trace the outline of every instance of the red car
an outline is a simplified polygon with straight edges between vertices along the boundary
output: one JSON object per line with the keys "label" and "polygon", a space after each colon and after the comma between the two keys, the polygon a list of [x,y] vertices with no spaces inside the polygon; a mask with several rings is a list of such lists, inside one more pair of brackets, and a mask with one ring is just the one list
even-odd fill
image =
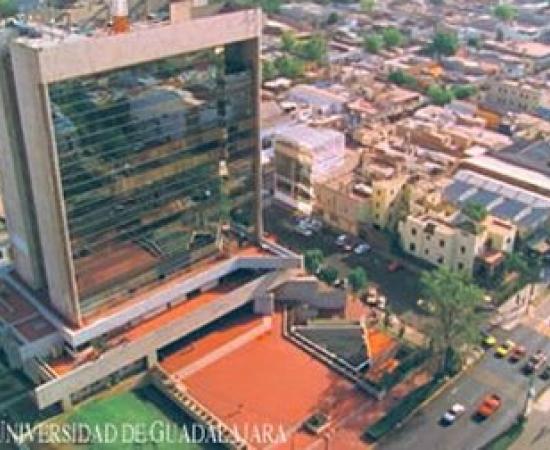
{"label": "red car", "polygon": [[521,359],[526,355],[526,349],[525,347],[520,345],[516,345],[512,350],[512,351],[509,357],[509,361],[513,363],[517,362]]}
{"label": "red car", "polygon": [[400,270],[404,267],[403,266],[399,261],[394,260],[389,263],[387,267],[387,270],[392,273]]}
{"label": "red car", "polygon": [[500,407],[502,403],[501,398],[496,394],[487,394],[483,399],[477,410],[477,415],[484,419],[489,417],[495,413]]}

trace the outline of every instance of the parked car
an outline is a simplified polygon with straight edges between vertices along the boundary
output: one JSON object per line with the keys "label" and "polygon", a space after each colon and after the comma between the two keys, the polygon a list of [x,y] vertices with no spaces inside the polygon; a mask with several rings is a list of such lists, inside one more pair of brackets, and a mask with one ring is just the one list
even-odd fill
{"label": "parked car", "polygon": [[336,242],[335,240],[336,245],[341,247],[345,245],[348,239],[347,235],[343,234],[337,237]]}
{"label": "parked car", "polygon": [[502,358],[506,357],[509,353],[515,346],[514,342],[510,340],[506,340],[505,342],[498,346],[495,352],[495,356]]}
{"label": "parked car", "polygon": [[398,261],[396,260],[394,260],[390,262],[387,267],[388,272],[392,272],[390,273],[396,272],[402,269],[403,269],[403,265]]}
{"label": "parked car", "polygon": [[485,419],[491,416],[501,407],[502,403],[501,397],[494,393],[492,394],[487,394],[483,399],[476,412],[477,416],[482,419]]}
{"label": "parked car", "polygon": [[323,228],[323,224],[320,220],[312,218],[311,218],[309,222],[309,224],[310,228],[314,231],[319,231]]}
{"label": "parked car", "polygon": [[300,225],[298,225],[295,227],[295,231],[303,236],[308,237],[312,236],[313,232],[308,228],[304,227]]}
{"label": "parked car", "polygon": [[522,371],[527,375],[535,373],[539,371],[545,364],[547,360],[547,357],[543,351],[539,349],[539,350],[529,357],[529,358]]}
{"label": "parked car", "polygon": [[526,355],[526,349],[524,346],[520,345],[516,345],[510,354],[509,359],[510,362],[515,363],[519,361],[521,359]]}
{"label": "parked car", "polygon": [[487,333],[481,333],[483,334],[483,338],[482,343],[485,348],[490,348],[495,346],[497,342],[496,338],[493,336]]}
{"label": "parked car", "polygon": [[368,252],[371,248],[369,244],[363,243],[359,243],[354,249],[354,253],[358,255],[364,254],[364,253]]}
{"label": "parked car", "polygon": [[540,374],[539,376],[542,380],[546,381],[550,379],[550,365],[547,365],[544,369]]}
{"label": "parked car", "polygon": [[443,425],[450,425],[454,423],[461,415],[463,415],[466,409],[463,405],[459,403],[455,403],[444,413],[440,420]]}
{"label": "parked car", "polygon": [[347,286],[347,280],[345,279],[339,278],[335,280],[333,286],[339,288],[346,288]]}

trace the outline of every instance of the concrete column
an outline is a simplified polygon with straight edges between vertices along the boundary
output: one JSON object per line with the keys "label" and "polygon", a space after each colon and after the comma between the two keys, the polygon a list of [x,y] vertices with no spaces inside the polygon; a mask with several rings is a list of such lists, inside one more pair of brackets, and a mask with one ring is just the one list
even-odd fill
{"label": "concrete column", "polygon": [[153,352],[147,355],[147,368],[151,368],[158,363],[158,357],[157,352],[155,349]]}
{"label": "concrete column", "polygon": [[274,293],[267,293],[254,299],[253,309],[255,314],[266,315],[271,315],[274,313],[275,305]]}
{"label": "concrete column", "polygon": [[61,403],[62,409],[65,413],[66,412],[70,410],[73,408],[72,400],[71,399],[70,394],[61,399]]}

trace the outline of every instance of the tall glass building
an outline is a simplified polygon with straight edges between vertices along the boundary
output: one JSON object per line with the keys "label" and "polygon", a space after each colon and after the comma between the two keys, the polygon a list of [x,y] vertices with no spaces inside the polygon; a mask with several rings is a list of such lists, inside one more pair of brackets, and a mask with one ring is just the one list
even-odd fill
{"label": "tall glass building", "polygon": [[228,13],[145,29],[123,35],[80,37],[56,43],[48,42],[48,38],[21,38],[12,47],[13,68],[36,215],[49,300],[63,317],[76,324],[103,305],[132,295],[145,286],[161,282],[180,270],[219,252],[222,228],[230,222],[247,228],[252,232],[261,230],[260,216],[258,123],[259,73],[258,69],[260,22],[257,10]]}

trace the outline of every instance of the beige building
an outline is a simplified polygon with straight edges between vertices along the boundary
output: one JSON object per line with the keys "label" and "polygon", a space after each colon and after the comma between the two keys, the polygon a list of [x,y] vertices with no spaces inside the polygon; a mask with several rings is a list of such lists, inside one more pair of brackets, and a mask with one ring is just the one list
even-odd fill
{"label": "beige building", "polygon": [[312,128],[305,125],[295,125],[279,132],[275,137],[275,198],[290,207],[298,210],[306,214],[311,214],[313,210],[315,201],[315,183],[332,175],[344,165],[345,153],[345,138],[343,134],[331,129]]}
{"label": "beige building", "polygon": [[381,228],[387,227],[395,217],[395,211],[398,205],[398,200],[402,193],[408,177],[399,167],[395,167],[381,161],[371,161],[363,163],[363,168],[358,167],[356,171],[345,174],[340,177],[332,178],[316,184],[316,207],[326,222],[335,227],[353,234],[358,234],[361,224],[371,224]]}
{"label": "beige building", "polygon": [[463,271],[471,275],[474,271],[477,260],[494,253],[507,253],[513,250],[517,228],[511,223],[489,216],[481,223],[475,223],[467,219],[454,220],[447,220],[435,214],[410,215],[399,224],[399,233],[403,250],[436,266],[444,266],[452,270]]}
{"label": "beige building", "polygon": [[511,111],[524,112],[532,112],[540,105],[542,97],[542,91],[526,84],[508,80],[498,82],[491,82],[487,93],[486,100],[490,103]]}

